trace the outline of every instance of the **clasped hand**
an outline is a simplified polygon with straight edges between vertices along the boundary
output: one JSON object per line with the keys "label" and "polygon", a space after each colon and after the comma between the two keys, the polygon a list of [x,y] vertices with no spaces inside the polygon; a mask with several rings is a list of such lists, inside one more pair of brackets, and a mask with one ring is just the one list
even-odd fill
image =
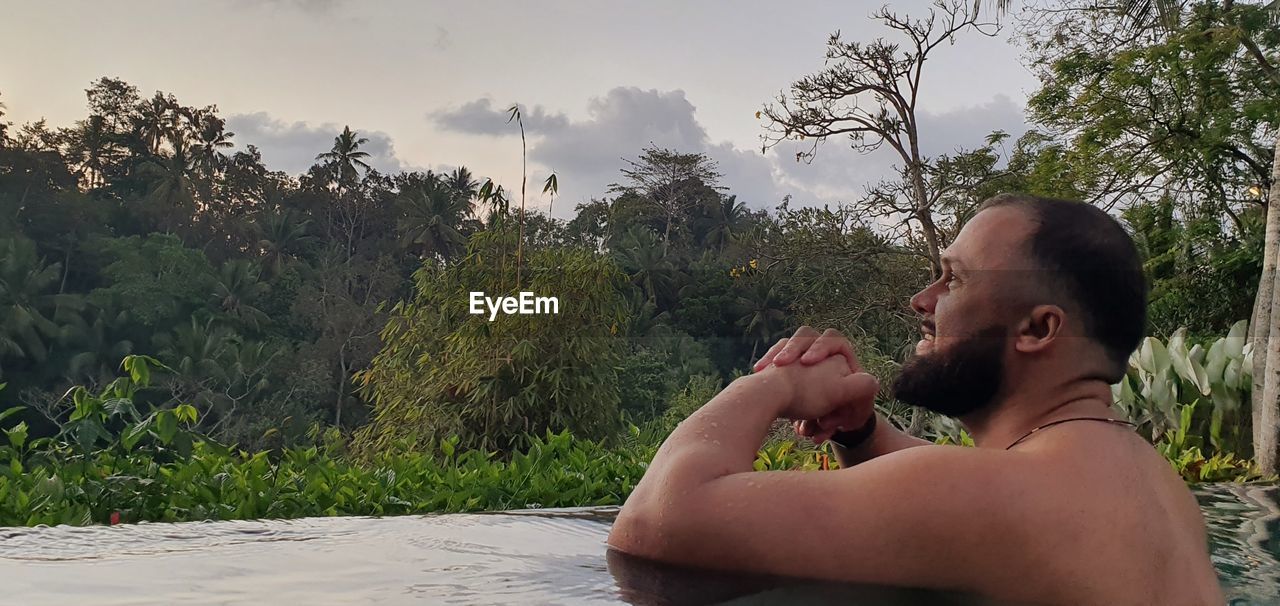
{"label": "clasped hand", "polygon": [[878,380],[862,370],[850,342],[838,331],[830,329],[821,334],[807,326],[802,326],[790,339],[783,338],[767,352],[752,369],[761,375],[772,374],[788,382],[792,388],[790,400],[781,416],[794,420],[793,426],[797,434],[820,444],[839,431],[860,428],[874,413],[874,399],[879,389]]}

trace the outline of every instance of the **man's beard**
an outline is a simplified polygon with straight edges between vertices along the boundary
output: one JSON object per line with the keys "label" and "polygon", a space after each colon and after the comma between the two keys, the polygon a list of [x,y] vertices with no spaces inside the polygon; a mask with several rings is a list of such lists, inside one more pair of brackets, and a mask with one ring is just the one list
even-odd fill
{"label": "man's beard", "polygon": [[1005,372],[1003,357],[1007,334],[1005,326],[996,324],[983,329],[953,344],[946,350],[934,349],[924,355],[912,357],[905,363],[891,387],[895,398],[907,404],[920,407],[950,417],[962,417],[980,410],[992,404],[1003,382]]}

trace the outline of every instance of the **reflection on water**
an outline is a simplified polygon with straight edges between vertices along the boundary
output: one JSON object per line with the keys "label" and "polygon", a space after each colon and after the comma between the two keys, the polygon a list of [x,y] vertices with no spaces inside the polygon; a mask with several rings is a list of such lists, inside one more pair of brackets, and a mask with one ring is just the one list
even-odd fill
{"label": "reflection on water", "polygon": [[[111,527],[0,528],[0,578],[4,578],[4,602],[27,604],[226,604],[230,603],[393,604],[552,604],[575,603],[697,604],[720,602],[734,604],[838,603],[881,604],[978,604],[973,598],[929,592],[809,582],[688,570],[655,564],[606,550],[604,542],[617,508],[382,518],[315,518],[287,521],[252,521],[130,525]],[[1234,604],[1280,602],[1280,488],[1216,485],[1196,492],[1209,521],[1214,563]]]}

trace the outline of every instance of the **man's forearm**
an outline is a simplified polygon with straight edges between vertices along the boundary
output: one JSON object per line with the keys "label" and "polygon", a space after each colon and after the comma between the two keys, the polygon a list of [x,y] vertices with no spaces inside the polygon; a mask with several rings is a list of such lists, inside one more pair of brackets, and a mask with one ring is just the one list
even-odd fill
{"label": "man's forearm", "polygon": [[785,379],[763,372],[737,379],[680,424],[662,444],[643,477],[627,501],[627,507],[644,507],[670,500],[670,495],[684,492],[723,476],[735,473],[753,471],[753,463],[771,425],[786,404],[789,397]]}
{"label": "man's forearm", "polygon": [[832,442],[833,449],[841,468],[847,468],[894,451],[917,446],[931,445],[929,441],[914,437],[896,428],[877,412],[878,417],[875,430],[866,441],[854,448],[848,449]]}

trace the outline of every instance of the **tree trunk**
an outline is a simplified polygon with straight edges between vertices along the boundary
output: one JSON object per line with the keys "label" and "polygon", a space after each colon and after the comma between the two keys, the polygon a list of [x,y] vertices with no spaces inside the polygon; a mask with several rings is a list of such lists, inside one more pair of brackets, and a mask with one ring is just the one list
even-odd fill
{"label": "tree trunk", "polygon": [[[1256,343],[1254,349],[1254,385],[1256,390],[1259,376],[1263,377],[1262,399],[1253,398],[1254,442],[1254,456],[1264,474],[1277,474],[1277,463],[1280,456],[1280,312],[1280,306],[1274,305],[1277,300],[1275,288],[1280,285],[1280,280],[1275,280],[1277,246],[1280,242],[1280,212],[1275,212],[1280,206],[1280,140],[1277,141],[1272,169],[1272,180],[1268,194],[1264,248],[1264,268],[1259,288],[1270,282],[1271,299],[1265,302],[1270,309],[1258,310],[1259,315],[1265,311],[1268,320],[1267,325],[1258,327],[1254,330],[1255,344],[1259,336],[1266,335],[1265,346],[1260,352]],[[1259,369],[1260,357],[1264,361]]]}

